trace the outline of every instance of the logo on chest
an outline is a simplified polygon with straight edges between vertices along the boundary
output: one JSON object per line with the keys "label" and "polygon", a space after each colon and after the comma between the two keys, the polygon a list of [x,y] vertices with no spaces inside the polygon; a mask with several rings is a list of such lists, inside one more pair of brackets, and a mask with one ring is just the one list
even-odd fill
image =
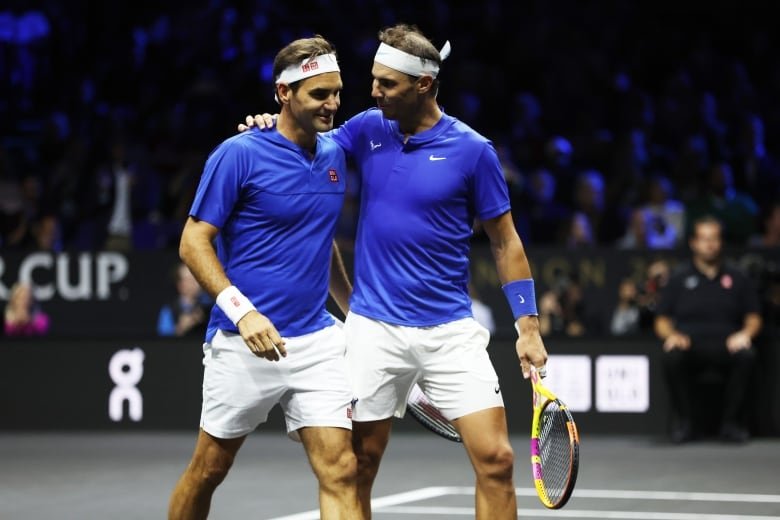
{"label": "logo on chest", "polygon": [[328,170],[328,172],[329,178],[331,182],[338,183],[339,179],[336,169],[332,168]]}

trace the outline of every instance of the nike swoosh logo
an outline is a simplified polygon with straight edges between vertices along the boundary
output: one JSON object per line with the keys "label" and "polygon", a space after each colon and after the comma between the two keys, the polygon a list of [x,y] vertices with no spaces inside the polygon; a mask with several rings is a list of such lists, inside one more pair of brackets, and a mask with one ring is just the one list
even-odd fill
{"label": "nike swoosh logo", "polygon": [[500,388],[499,387],[495,387],[494,390],[494,391],[497,395],[500,391]]}
{"label": "nike swoosh logo", "polygon": [[432,154],[429,156],[429,160],[432,161],[437,161],[444,160],[447,158],[445,157],[437,157]]}
{"label": "nike swoosh logo", "polygon": [[523,296],[521,295],[517,295],[517,296],[519,299],[519,303],[521,303],[521,304],[525,303],[525,300]]}
{"label": "nike swoosh logo", "polygon": [[376,144],[375,145],[373,141],[370,141],[370,147],[372,151],[382,146],[382,144],[381,142]]}

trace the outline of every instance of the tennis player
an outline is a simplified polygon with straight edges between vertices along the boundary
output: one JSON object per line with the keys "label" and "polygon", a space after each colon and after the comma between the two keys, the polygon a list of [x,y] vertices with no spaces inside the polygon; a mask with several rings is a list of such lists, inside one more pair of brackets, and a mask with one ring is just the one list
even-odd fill
{"label": "tennis player", "polygon": [[[357,400],[354,409],[353,442],[358,461],[358,488],[364,513],[370,517],[370,492],[389,438],[393,416],[403,416],[409,392],[416,382],[459,431],[476,475],[476,518],[493,520],[516,518],[516,499],[513,478],[513,455],[497,376],[486,351],[490,333],[473,319],[468,291],[470,238],[475,217],[481,220],[489,237],[497,270],[519,331],[516,347],[524,378],[530,377],[530,365],[543,368],[548,357],[539,332],[533,279],[525,252],[512,220],[508,192],[497,154],[491,142],[463,123],[443,112],[436,102],[439,68],[450,51],[449,41],[440,52],[416,27],[402,24],[382,30],[372,70],[372,96],[379,106],[356,115],[330,134],[356,162],[361,178],[360,214],[355,247],[355,285],[346,322],[347,354]],[[268,125],[267,115],[247,118],[247,124]]]}
{"label": "tennis player", "polygon": [[282,108],[275,131],[249,132],[225,140],[208,158],[180,243],[180,256],[206,290],[216,298],[204,345],[204,371],[201,429],[191,461],[174,490],[169,505],[169,519],[206,519],[213,493],[225,477],[245,437],[266,420],[269,410],[278,403],[284,411],[288,434],[301,439],[319,486],[320,513],[323,519],[362,519],[356,488],[356,459],[351,446],[351,389],[346,375],[345,336],[325,307],[329,289],[341,309],[346,312],[351,289],[333,239],[344,196],[346,167],[343,150],[331,140],[317,133],[331,129],[343,87],[333,45],[320,37],[296,40],[275,56],[276,97]]}

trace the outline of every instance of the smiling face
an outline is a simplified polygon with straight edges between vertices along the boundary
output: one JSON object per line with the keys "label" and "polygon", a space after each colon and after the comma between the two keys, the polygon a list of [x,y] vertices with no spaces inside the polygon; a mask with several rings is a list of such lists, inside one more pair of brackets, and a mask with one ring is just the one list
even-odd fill
{"label": "smiling face", "polygon": [[319,132],[323,132],[333,129],[334,117],[340,105],[340,93],[343,86],[339,72],[330,72],[301,80],[295,89],[283,84],[279,84],[277,94],[283,105],[283,110],[287,109],[299,130],[308,135],[313,135]]}

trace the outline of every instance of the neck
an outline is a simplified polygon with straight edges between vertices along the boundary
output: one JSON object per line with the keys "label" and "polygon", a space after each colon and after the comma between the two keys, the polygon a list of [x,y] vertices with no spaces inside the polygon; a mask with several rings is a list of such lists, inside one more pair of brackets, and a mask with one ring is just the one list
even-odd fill
{"label": "neck", "polygon": [[287,139],[304,149],[313,152],[316,145],[316,134],[309,134],[297,125],[287,111],[283,109],[278,118],[276,126],[279,133]]}
{"label": "neck", "polygon": [[442,117],[442,113],[434,98],[423,102],[420,106],[415,109],[410,117],[406,118],[399,118],[398,121],[400,131],[407,136],[418,134],[435,126]]}
{"label": "neck", "polygon": [[710,279],[714,278],[717,274],[720,266],[720,262],[716,260],[712,262],[708,262],[698,259],[694,259],[694,264],[698,270]]}

